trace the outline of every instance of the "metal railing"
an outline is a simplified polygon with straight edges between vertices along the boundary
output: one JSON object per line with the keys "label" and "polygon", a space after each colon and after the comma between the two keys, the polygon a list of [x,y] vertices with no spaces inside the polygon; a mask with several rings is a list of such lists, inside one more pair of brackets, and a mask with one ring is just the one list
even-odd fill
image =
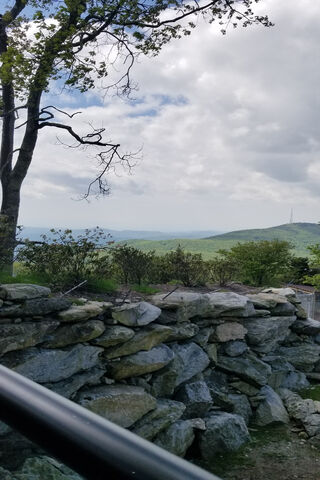
{"label": "metal railing", "polygon": [[126,480],[130,479],[149,480],[219,480],[217,477],[180,458],[173,455],[151,443],[95,414],[67,399],[0,365],[0,419],[8,425],[18,431],[52,455],[87,479],[94,480]]}

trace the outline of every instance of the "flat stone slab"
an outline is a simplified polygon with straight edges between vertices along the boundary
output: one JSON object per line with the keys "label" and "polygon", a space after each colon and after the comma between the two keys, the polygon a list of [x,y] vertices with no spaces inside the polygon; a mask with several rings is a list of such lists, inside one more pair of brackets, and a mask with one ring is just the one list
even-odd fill
{"label": "flat stone slab", "polygon": [[142,351],[135,354],[123,357],[118,361],[113,361],[108,364],[108,371],[110,374],[111,378],[118,380],[130,377],[133,377],[160,370],[173,360],[174,354],[172,350],[165,345],[160,345],[146,352]]}
{"label": "flat stone slab", "polygon": [[0,291],[1,293],[0,298],[15,301],[19,301],[37,298],[48,297],[51,293],[50,288],[42,286],[31,284],[21,284],[2,284],[0,287]]}
{"label": "flat stone slab", "polygon": [[287,347],[280,347],[276,350],[276,354],[282,356],[299,370],[306,372],[311,372],[315,364],[319,361],[320,353],[320,346],[313,344],[303,344],[299,346]]}
{"label": "flat stone slab", "polygon": [[111,385],[92,388],[85,392],[79,394],[78,401],[81,405],[95,413],[123,427],[127,428],[131,426],[138,420],[150,411],[157,407],[156,399],[147,393],[140,387],[125,385]]}
{"label": "flat stone slab", "polygon": [[44,321],[40,323],[32,323],[32,322],[20,324],[14,324],[0,325],[0,356],[11,351],[20,350],[32,347],[42,342],[47,334],[54,331],[58,326],[60,322],[50,321]]}
{"label": "flat stone slab", "polygon": [[77,373],[94,367],[100,364],[99,356],[103,349],[97,347],[81,345],[77,345],[67,350],[54,350],[33,348],[25,351],[11,352],[1,359],[1,363],[15,371],[27,377],[36,382],[43,383],[57,382],[68,378]]}
{"label": "flat stone slab", "polygon": [[61,312],[56,317],[62,322],[74,322],[85,321],[100,315],[110,310],[112,304],[109,302],[104,302],[90,301],[82,305],[73,305],[68,309]]}
{"label": "flat stone slab", "polygon": [[292,330],[297,333],[299,334],[311,336],[316,335],[320,332],[320,321],[315,320],[310,318],[302,320],[303,319],[296,320],[292,326]]}
{"label": "flat stone slab", "polygon": [[130,328],[119,325],[115,325],[113,326],[106,326],[104,333],[100,336],[92,341],[90,342],[94,345],[102,346],[106,348],[115,346],[126,342],[132,338],[135,334],[134,330],[130,329]]}
{"label": "flat stone slab", "polygon": [[250,353],[247,353],[242,356],[237,357],[233,358],[229,357],[221,356],[218,357],[218,367],[227,372],[238,376],[245,381],[255,386],[262,386],[268,383],[268,379],[271,373],[271,369],[270,365],[266,364]]}
{"label": "flat stone slab", "polygon": [[228,342],[234,340],[244,340],[247,330],[242,324],[235,322],[226,322],[217,326],[215,330],[214,336],[217,341],[223,343]]}
{"label": "flat stone slab", "polygon": [[242,320],[244,325],[247,330],[247,343],[255,350],[262,353],[267,353],[273,351],[286,337],[290,333],[289,328],[296,320],[296,316],[285,317],[287,316],[273,316],[269,317],[250,318]]}
{"label": "flat stone slab", "polygon": [[50,336],[46,338],[46,341],[43,346],[46,348],[59,348],[78,343],[87,342],[95,338],[100,336],[105,330],[105,326],[103,322],[98,320],[92,320],[87,322],[68,325],[64,325],[53,332]]}

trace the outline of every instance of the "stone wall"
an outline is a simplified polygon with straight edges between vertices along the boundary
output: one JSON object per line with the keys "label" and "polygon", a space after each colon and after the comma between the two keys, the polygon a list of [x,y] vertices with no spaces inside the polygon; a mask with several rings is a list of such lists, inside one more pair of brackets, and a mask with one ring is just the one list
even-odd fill
{"label": "stone wall", "polygon": [[[311,400],[302,400],[296,392],[310,385],[307,378],[320,379],[320,322],[308,319],[293,291],[289,289],[270,289],[261,293],[244,296],[233,293],[216,292],[205,294],[189,292],[156,295],[149,302],[128,303],[118,306],[111,303],[81,300],[75,304],[63,297],[52,297],[49,289],[39,285],[0,285],[0,363],[176,454],[187,458],[197,455],[209,466],[214,463],[215,456],[222,452],[235,450],[250,439],[248,422],[262,426],[277,422],[288,423],[290,417],[304,427],[307,436],[315,443],[320,440],[320,404]],[[3,424],[0,428],[0,465],[7,467],[10,458],[10,449],[20,444],[15,433]],[[19,447],[19,456],[25,451]]]}

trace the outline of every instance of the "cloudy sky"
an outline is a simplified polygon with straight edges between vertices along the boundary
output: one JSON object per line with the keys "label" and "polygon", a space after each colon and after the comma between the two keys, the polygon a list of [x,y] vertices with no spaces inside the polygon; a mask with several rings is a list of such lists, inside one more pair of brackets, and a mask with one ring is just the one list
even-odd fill
{"label": "cloudy sky", "polygon": [[270,226],[288,223],[292,207],[295,221],[316,222],[320,220],[320,147],[319,118],[320,96],[319,29],[320,3],[313,0],[262,0],[261,7],[275,24],[273,28],[254,27],[230,31],[223,37],[217,27],[202,22],[189,38],[172,42],[155,58],[141,58],[134,71],[134,79],[139,85],[132,101],[103,96],[98,91],[86,97],[59,95],[59,102],[69,110],[81,110],[83,114],[76,117],[75,125],[82,130],[90,123],[107,128],[109,138],[122,144],[124,151],[138,151],[142,146],[142,157],[129,175],[121,170],[109,178],[113,193],[108,197],[88,202],[77,200],[95,174],[94,152],[70,150],[58,144],[54,129],[42,131],[34,161],[23,189],[21,213],[19,223],[28,226],[92,227],[96,225],[117,229],[180,230],[229,230]]}

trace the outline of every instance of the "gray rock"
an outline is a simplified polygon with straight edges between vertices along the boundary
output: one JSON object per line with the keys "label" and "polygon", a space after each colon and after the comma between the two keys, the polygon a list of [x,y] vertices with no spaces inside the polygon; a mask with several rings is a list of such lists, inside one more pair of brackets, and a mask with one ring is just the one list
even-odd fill
{"label": "gray rock", "polygon": [[21,469],[14,473],[12,480],[83,480],[79,475],[67,467],[56,460],[48,457],[43,456],[41,457],[36,457],[28,458],[24,463]]}
{"label": "gray rock", "polygon": [[247,330],[247,343],[255,350],[262,353],[267,353],[275,349],[278,344],[285,339],[289,332],[289,328],[296,320],[296,316],[288,317],[282,316],[276,317],[257,318],[244,319],[243,323]]}
{"label": "gray rock", "polygon": [[262,386],[268,383],[268,379],[271,373],[271,367],[267,364],[263,362],[256,357],[251,353],[247,353],[242,356],[237,357],[233,358],[222,356],[218,356],[218,365],[220,369],[229,373],[237,375],[238,377],[255,386]]}
{"label": "gray rock", "polygon": [[152,303],[162,309],[161,320],[166,323],[179,322],[185,322],[194,317],[201,315],[207,309],[208,301],[202,294],[193,292],[179,292],[177,291],[172,293],[168,296],[163,294],[158,294],[152,297]]}
{"label": "gray rock", "polygon": [[87,301],[84,305],[73,305],[66,310],[60,312],[57,317],[62,322],[78,322],[85,321],[98,316],[105,313],[109,311],[112,305],[110,302]]}
{"label": "gray rock", "polygon": [[292,330],[298,334],[301,335],[309,335],[307,336],[317,335],[320,331],[320,321],[314,320],[310,318],[303,320],[296,320],[292,326]]}
{"label": "gray rock", "polygon": [[155,409],[157,405],[156,399],[147,393],[140,387],[123,385],[111,385],[92,388],[84,392],[80,393],[78,401],[81,405],[99,415],[123,427],[127,428],[131,426],[151,410]]}
{"label": "gray rock", "polygon": [[205,345],[204,349],[208,356],[210,360],[211,365],[215,366],[217,363],[218,359],[218,355],[217,344],[212,343]]}
{"label": "gray rock", "polygon": [[270,288],[264,289],[262,293],[270,293],[274,294],[279,295],[286,298],[289,302],[298,302],[298,299],[297,299],[295,290],[294,290],[289,287],[281,288],[272,288],[274,287]]}
{"label": "gray rock", "polygon": [[186,419],[197,417],[203,417],[208,411],[212,405],[212,400],[209,389],[207,385],[204,381],[195,381],[197,382],[188,383],[184,385],[180,388],[175,396],[175,399],[183,403],[186,407],[186,409],[183,415],[183,418]]}
{"label": "gray rock", "polygon": [[247,332],[246,328],[242,324],[235,322],[226,322],[217,326],[215,330],[214,335],[216,341],[221,342],[228,342],[234,340],[243,340]]}
{"label": "gray rock", "polygon": [[8,352],[32,347],[42,342],[47,334],[54,331],[58,326],[60,322],[48,321],[38,323],[30,323],[18,324],[0,325],[0,356]]}
{"label": "gray rock", "polygon": [[102,351],[102,348],[81,345],[77,345],[67,350],[50,350],[33,348],[25,351],[11,352],[0,360],[6,366],[36,382],[45,383],[57,382],[66,379],[79,372],[90,369],[100,364],[99,355]]}
{"label": "gray rock", "polygon": [[153,443],[170,452],[180,457],[184,457],[188,449],[192,444],[195,437],[192,424],[188,421],[179,420],[171,425],[167,430],[159,434],[155,439]]}
{"label": "gray rock", "polygon": [[175,341],[180,341],[189,339],[193,337],[199,332],[199,328],[198,325],[189,322],[185,322],[176,325],[170,326],[171,330],[171,334],[170,335],[167,339],[168,342]]}
{"label": "gray rock", "polygon": [[178,345],[172,345],[172,350],[178,360],[181,364],[181,368],[177,377],[175,385],[176,387],[185,382],[204,370],[209,365],[210,361],[207,354],[203,350],[200,346],[192,342]]}
{"label": "gray rock", "polygon": [[174,357],[173,351],[165,345],[160,345],[146,352],[139,352],[135,354],[123,357],[118,361],[109,362],[110,376],[115,379],[118,380],[134,376],[137,376],[156,371],[162,368],[172,361]]}
{"label": "gray rock", "polygon": [[213,332],[213,327],[203,327],[205,328],[201,328],[198,334],[194,337],[193,336],[193,341],[203,348],[204,347],[206,346],[209,340],[209,339]]}
{"label": "gray rock", "polygon": [[156,408],[147,414],[135,423],[132,429],[132,432],[150,441],[157,435],[179,419],[185,411],[186,407],[183,403],[176,401],[165,399],[158,399]]}
{"label": "gray rock", "polygon": [[242,394],[229,394],[228,397],[229,402],[233,405],[233,407],[232,412],[241,416],[244,420],[247,425],[248,425],[253,413],[248,399],[246,395]]}
{"label": "gray rock", "polygon": [[298,391],[305,388],[309,388],[310,387],[310,383],[307,378],[305,374],[303,372],[299,372],[293,371],[295,372],[289,372],[285,377],[282,382],[280,386],[281,388],[285,388],[294,391]]}
{"label": "gray rock", "polygon": [[70,308],[71,302],[67,299],[63,297],[54,297],[50,298],[32,299],[25,301],[20,310],[19,313],[20,316],[40,316],[47,315],[51,313],[56,312]]}
{"label": "gray rock", "polygon": [[231,382],[230,385],[231,386],[235,389],[249,397],[255,396],[258,395],[259,391],[259,389],[243,381],[237,381],[235,382]]}
{"label": "gray rock", "polygon": [[253,304],[255,308],[259,309],[272,310],[272,311],[280,304],[288,304],[288,299],[284,295],[280,295],[277,293],[268,292],[264,291],[264,292],[256,294],[248,294],[247,296]]}
{"label": "gray rock", "polygon": [[66,398],[73,398],[76,394],[83,386],[87,386],[98,385],[106,372],[102,369],[98,368],[94,368],[81,373],[76,374],[71,377],[61,381],[53,383],[44,384],[45,387]]}
{"label": "gray rock", "polygon": [[171,397],[173,394],[175,389],[178,376],[180,371],[183,367],[183,363],[181,359],[175,356],[173,360],[169,365],[165,367],[160,371],[153,374],[151,382],[151,393],[156,397]]}
{"label": "gray rock", "polygon": [[76,343],[87,342],[95,338],[100,336],[105,330],[105,326],[103,322],[98,320],[93,320],[83,323],[79,323],[68,325],[63,326],[59,328],[52,334],[46,338],[46,341],[43,346],[46,348],[59,348],[67,346]]}
{"label": "gray rock", "polygon": [[135,334],[134,330],[130,329],[130,328],[118,325],[113,326],[107,326],[103,334],[99,337],[90,342],[94,345],[102,346],[106,348],[114,346],[126,342],[132,338]]}
{"label": "gray rock", "polygon": [[228,342],[223,346],[223,350],[225,354],[231,357],[236,357],[243,354],[244,353],[248,350],[248,348],[247,344],[243,341],[235,340],[237,341],[232,341]]}
{"label": "gray rock", "polygon": [[236,414],[222,412],[220,413],[211,415],[206,419],[206,431],[200,434],[200,446],[201,456],[208,465],[213,465],[216,454],[235,451],[240,448],[243,444],[250,440],[250,436],[247,427],[243,418]]}
{"label": "gray rock", "polygon": [[319,359],[320,351],[320,346],[312,344],[301,344],[303,345],[292,347],[279,347],[275,353],[283,357],[298,369],[308,372],[311,371]]}
{"label": "gray rock", "polygon": [[260,426],[265,426],[271,424],[278,423],[282,423],[286,424],[289,423],[289,417],[281,399],[277,393],[269,386],[263,386],[260,391],[260,395],[265,397],[258,407],[255,416],[255,422]]}
{"label": "gray rock", "polygon": [[140,302],[138,303],[134,303],[126,304],[122,306],[113,308],[112,317],[120,323],[129,326],[143,326],[148,324],[156,320],[160,316],[161,312],[160,308],[146,302]]}
{"label": "gray rock", "polygon": [[208,300],[209,305],[207,311],[203,313],[202,317],[214,318],[221,317],[248,317],[254,315],[254,308],[252,302],[248,299],[250,298],[230,292],[212,292],[214,293],[205,294]]}
{"label": "gray rock", "polygon": [[279,389],[278,393],[282,400],[287,410],[290,417],[304,424],[311,415],[318,413],[317,406],[313,400],[309,399],[302,399],[298,394],[291,391],[287,389]]}
{"label": "gray rock", "polygon": [[17,301],[39,298],[48,297],[52,291],[49,288],[37,285],[29,284],[2,284],[0,288],[1,288],[1,298],[3,299]]}
{"label": "gray rock", "polygon": [[128,355],[136,353],[140,351],[148,351],[154,347],[158,345],[168,339],[172,332],[171,327],[155,324],[147,326],[139,331],[128,341],[105,352],[105,358],[111,359]]}

